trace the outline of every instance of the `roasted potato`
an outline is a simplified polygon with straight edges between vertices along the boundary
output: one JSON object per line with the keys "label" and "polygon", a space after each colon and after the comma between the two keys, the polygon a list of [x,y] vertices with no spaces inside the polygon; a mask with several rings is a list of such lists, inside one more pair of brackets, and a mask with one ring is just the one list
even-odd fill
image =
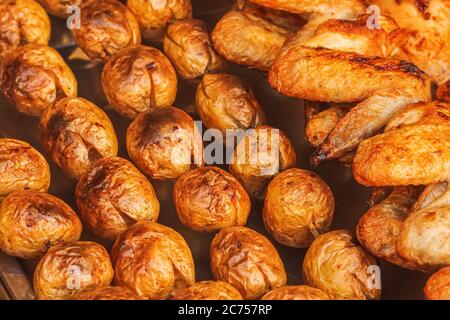
{"label": "roasted potato", "polygon": [[252,198],[263,199],[268,184],[275,175],[287,169],[295,167],[297,161],[295,151],[291,141],[281,130],[268,126],[260,126],[253,130],[249,130],[235,148],[229,170],[243,185]]}
{"label": "roasted potato", "polygon": [[46,12],[38,3],[33,0],[2,0],[0,3],[0,60],[10,52],[20,46],[26,44],[33,44],[48,45],[50,39],[51,27],[49,18]]}
{"label": "roasted potato", "polygon": [[332,299],[347,300],[368,300],[379,299],[381,295],[381,284],[380,280],[377,276],[379,269],[375,261],[364,249],[353,242],[352,235],[347,230],[338,230],[323,234],[316,238],[308,250],[303,262],[303,271],[304,279],[308,285],[322,290],[328,294]]}
{"label": "roasted potato", "polygon": [[174,294],[171,299],[174,300],[242,300],[242,297],[238,290],[228,283],[223,281],[200,281],[186,288],[177,290]]}
{"label": "roasted potato", "polygon": [[270,290],[284,286],[286,283],[286,275],[283,263],[277,251],[270,241],[265,237],[257,232],[245,227],[228,227],[221,230],[213,239],[210,250],[211,268],[213,274],[216,279],[228,282],[232,285],[240,292],[244,299],[258,299]]}
{"label": "roasted potato", "polygon": [[250,87],[241,79],[233,75],[222,73],[217,74],[206,74],[197,88],[196,101],[197,112],[202,121],[203,125],[209,129],[218,129],[225,138],[227,135],[227,130],[233,130],[254,128],[265,123],[266,119],[264,112],[255,97]]}
{"label": "roasted potato", "polygon": [[92,103],[82,98],[64,98],[54,103],[47,108],[43,114],[40,121],[40,126],[41,140],[45,150],[49,153],[53,161],[71,178],[78,179],[100,158],[111,156],[116,156],[118,151],[118,144],[113,125],[107,115],[98,107]]}
{"label": "roasted potato", "polygon": [[119,1],[115,0],[104,0],[100,1],[94,0],[86,0],[81,7],[80,28],[74,28],[72,32],[76,43],[90,59],[100,62],[105,62],[115,54],[124,48],[141,44],[141,35],[138,22],[132,13],[128,10],[126,6]]}
{"label": "roasted potato", "polygon": [[53,245],[69,242],[78,241],[81,235],[82,227],[80,220],[74,211],[65,203],[61,200],[48,194],[29,190],[24,191],[18,191],[11,194],[3,200],[0,205],[0,248],[6,253],[10,255],[26,259],[32,259],[39,258]]}
{"label": "roasted potato", "polygon": [[117,237],[111,255],[115,268],[115,284],[129,288],[141,296],[154,300],[166,299],[172,295],[175,290],[187,287],[195,283],[194,261],[188,245],[181,235],[172,229],[153,222],[139,222]]}
{"label": "roasted potato", "polygon": [[141,220],[156,221],[158,218],[160,206],[153,187],[143,174],[127,160],[116,157],[107,157],[97,161],[81,178],[78,183],[75,194],[75,198],[80,215],[83,220],[95,234],[107,238],[114,239],[121,233],[136,222]]}
{"label": "roasted potato", "polygon": [[366,140],[361,143],[356,154],[353,167],[353,171],[356,181],[367,186],[389,186],[412,185],[426,185],[445,181],[449,178],[450,166],[450,126],[447,122],[439,124],[423,124],[404,126],[398,129],[389,131]]}
{"label": "roasted potato", "polygon": [[260,300],[330,300],[329,296],[322,290],[311,287],[304,285],[298,285],[296,286],[286,286],[275,289],[270,291],[263,296]]}
{"label": "roasted potato", "polygon": [[120,50],[117,54],[108,61],[103,70],[102,77],[102,84],[106,97],[110,104],[117,112],[126,117],[133,118],[137,117],[142,112],[159,107],[170,107],[175,100],[177,92],[177,78],[175,70],[168,59],[158,50],[154,48],[145,46],[135,46]]}
{"label": "roasted potato", "polygon": [[172,62],[178,73],[183,78],[189,80],[195,80],[207,73],[219,72],[225,70],[226,64],[222,57],[217,54],[212,45],[206,25],[203,21],[195,19],[188,19],[175,22],[168,26],[166,34],[164,38],[164,52]]}
{"label": "roasted potato", "polygon": [[231,226],[244,226],[250,213],[251,204],[250,199],[244,188],[240,184],[231,174],[217,167],[203,167],[191,171],[181,176],[176,182],[173,189],[173,197],[178,217],[183,224],[189,228],[198,231],[209,232]]}
{"label": "roasted potato", "polygon": [[268,187],[264,203],[263,218],[266,229],[278,242],[291,247],[299,248],[309,246],[315,238],[320,234],[328,231],[332,223],[334,211],[334,197],[332,192],[328,185],[316,174],[307,170],[297,169],[289,169],[276,176],[270,183]]}
{"label": "roasted potato", "polygon": [[153,1],[151,0],[127,0],[127,5],[129,9],[136,17],[141,28],[143,37],[148,40],[155,41],[161,41],[163,38],[168,24],[177,20],[188,19],[192,17],[192,6],[190,0]]}
{"label": "roasted potato", "polygon": [[428,300],[450,300],[450,267],[444,267],[434,274],[429,278],[424,289],[425,298]]}
{"label": "roasted potato", "polygon": [[56,50],[45,45],[30,44],[19,47],[7,55],[0,69],[0,84],[4,95],[15,107],[19,111],[31,116],[40,116],[44,111],[48,105],[65,97],[75,97],[77,94],[77,81],[74,75],[63,59]]}
{"label": "roasted potato", "polygon": [[203,147],[201,139],[198,139],[199,132],[194,123],[193,119],[186,113],[180,109],[173,107],[159,108],[140,114],[130,125],[127,131],[126,142],[128,153],[133,161],[138,167],[142,171],[154,179],[171,179],[176,178],[188,171],[194,166],[201,166],[203,163]]}
{"label": "roasted potato", "polygon": [[35,270],[33,283],[36,296],[38,300],[56,300],[69,299],[81,292],[106,287],[111,283],[114,273],[108,253],[104,247],[94,242],[80,241],[77,242],[59,245],[50,248],[40,261]]}
{"label": "roasted potato", "polygon": [[55,16],[63,19],[69,17],[69,16],[72,12],[70,11],[70,7],[73,6],[81,6],[82,3],[86,1],[87,0],[37,0],[45,9],[47,12]]}
{"label": "roasted potato", "polygon": [[72,300],[119,300],[123,301],[128,300],[139,300],[143,299],[131,290],[124,287],[110,286],[108,287],[104,287],[82,292],[70,298]]}
{"label": "roasted potato", "polygon": [[50,185],[50,168],[45,158],[40,153],[27,143],[22,141],[13,139],[1,138],[0,141],[0,201],[5,197],[16,191],[25,190],[33,190],[41,192],[47,192]]}

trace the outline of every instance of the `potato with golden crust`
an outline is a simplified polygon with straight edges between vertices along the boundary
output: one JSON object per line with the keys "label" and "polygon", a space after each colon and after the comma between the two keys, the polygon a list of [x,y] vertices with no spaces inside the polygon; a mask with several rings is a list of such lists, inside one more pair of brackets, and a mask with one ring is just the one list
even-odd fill
{"label": "potato with golden crust", "polygon": [[151,184],[143,174],[132,164],[128,161],[124,159],[116,157],[107,157],[97,161],[80,179],[76,188],[75,197],[80,216],[93,232],[99,236],[107,238],[114,239],[132,225],[138,221],[146,220],[151,221],[157,221],[159,214],[160,205],[155,192]]}
{"label": "potato with golden crust", "polygon": [[136,17],[141,28],[143,37],[148,40],[153,41],[162,41],[168,25],[179,20],[192,18],[192,6],[190,0],[174,0],[166,1],[144,0],[127,0],[127,5],[129,9]]}
{"label": "potato with golden crust", "polygon": [[59,199],[46,193],[42,193],[30,190],[24,191],[17,191],[11,194],[3,200],[0,205],[0,248],[6,253],[12,256],[28,259],[40,258],[52,246],[63,243],[78,241],[80,237],[82,229],[81,222],[76,214],[66,203]]}
{"label": "potato with golden crust", "polygon": [[378,267],[374,259],[361,247],[354,243],[353,237],[349,231],[343,230],[337,230],[323,234],[316,238],[308,250],[303,262],[303,273],[306,284],[324,291],[333,299],[346,300],[370,300],[379,299],[381,295],[381,285],[377,276]]}
{"label": "potato with golden crust", "polygon": [[127,131],[126,142],[128,153],[138,168],[153,179],[157,179],[161,180],[177,178],[191,169],[203,165],[203,145],[197,128],[192,118],[185,112],[179,108],[171,107],[159,108],[140,114],[130,125]]}
{"label": "potato with golden crust", "polygon": [[80,28],[74,28],[72,32],[75,41],[79,48],[81,48],[86,55],[93,60],[100,62],[105,62],[115,54],[124,48],[141,44],[141,35],[138,22],[132,13],[128,10],[126,6],[119,1],[115,0],[104,0],[100,1],[94,0],[88,0],[83,3],[81,7]]}
{"label": "potato with golden crust", "polygon": [[159,107],[170,107],[175,100],[177,92],[177,78],[175,70],[165,55],[161,53],[158,49],[142,45],[122,49],[107,62],[103,69],[102,76],[102,83],[103,89],[108,101],[115,111],[124,116],[130,118],[135,118],[141,113]]}
{"label": "potato with golden crust", "polygon": [[250,213],[251,203],[248,194],[238,181],[229,173],[217,167],[202,167],[191,171],[181,176],[176,182],[173,189],[173,197],[178,217],[183,224],[189,228],[197,231],[208,232],[232,226],[244,226]]}
{"label": "potato with golden crust", "polygon": [[450,267],[444,267],[430,277],[427,282],[424,289],[424,295],[427,300],[450,300]]}
{"label": "potato with golden crust", "polygon": [[328,185],[316,174],[310,171],[295,168],[284,171],[277,175],[269,184],[264,202],[263,219],[266,230],[279,242],[285,245],[296,248],[308,247],[316,237],[320,234],[328,231],[332,223],[334,212],[334,197],[332,192]]}
{"label": "potato with golden crust", "polygon": [[35,149],[29,144],[23,141],[5,138],[0,138],[0,201],[5,197],[16,191],[25,190],[33,190],[41,192],[47,192],[49,188],[51,175],[49,166],[45,158]]}
{"label": "potato with golden crust", "polygon": [[251,88],[241,79],[233,75],[222,73],[216,74],[206,74],[198,86],[196,94],[196,102],[197,112],[203,123],[209,129],[218,129],[225,138],[227,135],[227,130],[247,129],[259,126],[265,123],[266,117],[264,112],[255,97]]}
{"label": "potato with golden crust", "polygon": [[54,103],[47,108],[43,114],[40,121],[40,126],[41,140],[45,150],[49,153],[53,161],[62,169],[65,174],[74,179],[78,179],[98,160],[104,157],[112,156],[116,156],[118,151],[118,144],[116,135],[112,123],[104,111],[94,104],[83,98],[64,98]]}
{"label": "potato with golden crust", "polygon": [[83,291],[71,297],[70,300],[82,300],[86,301],[91,300],[111,300],[109,301],[116,300],[120,301],[133,300],[142,300],[142,298],[135,293],[130,289],[124,287],[112,286],[104,287],[91,290]]}
{"label": "potato with golden crust", "polygon": [[241,300],[243,299],[239,291],[230,284],[226,282],[222,281],[200,281],[186,288],[177,290],[171,298],[173,300]]}
{"label": "potato with golden crust", "polygon": [[286,286],[275,289],[270,291],[263,296],[260,300],[330,300],[329,296],[323,291],[319,289],[304,285],[297,285],[295,286]]}
{"label": "potato with golden crust", "polygon": [[115,284],[131,289],[141,296],[154,300],[166,299],[172,295],[175,290],[187,287],[195,283],[195,277],[194,262],[188,245],[181,235],[171,228],[152,222],[139,222],[117,237],[111,253],[112,260],[115,267]]}
{"label": "potato with golden crust", "polygon": [[72,72],[58,52],[54,49],[44,45],[30,44],[18,48],[13,51],[6,57],[0,70],[0,84],[4,95],[15,107],[18,111],[31,116],[40,116],[49,105],[65,97],[75,97],[77,94],[77,80]]}
{"label": "potato with golden crust", "polygon": [[35,44],[48,45],[50,39],[51,27],[49,18],[46,12],[38,3],[33,0],[2,0],[0,3],[0,12],[2,13],[0,17],[0,58],[4,58],[8,53],[20,46],[26,44]]}
{"label": "potato with golden crust", "polygon": [[83,2],[87,1],[85,0],[37,0],[45,9],[50,14],[60,18],[64,19],[70,16],[73,12],[70,11],[70,7],[73,6],[81,6]]}
{"label": "potato with golden crust", "polygon": [[247,131],[242,139],[235,148],[233,155],[232,162],[229,167],[230,173],[238,179],[243,185],[252,198],[263,199],[268,184],[275,175],[287,169],[295,167],[297,162],[295,150],[292,143],[283,131],[263,124],[255,129]]}
{"label": "potato with golden crust", "polygon": [[219,56],[212,46],[211,40],[206,25],[203,21],[195,19],[185,19],[173,23],[168,26],[164,39],[164,52],[168,57],[181,77],[188,80],[194,80],[200,78],[207,73],[222,72],[226,67],[226,63],[221,56]]}
{"label": "potato with golden crust", "polygon": [[109,286],[113,278],[114,273],[108,253],[104,247],[94,242],[82,241],[70,243],[51,247],[40,261],[35,270],[33,283],[36,296],[38,300],[57,300],[70,299],[81,292]]}
{"label": "potato with golden crust", "polygon": [[353,172],[357,182],[367,186],[425,185],[446,181],[450,176],[450,139],[450,124],[444,123],[409,125],[369,138],[361,143],[356,154],[353,167]]}
{"label": "potato with golden crust", "polygon": [[258,299],[270,290],[284,286],[287,279],[283,263],[276,249],[268,239],[254,230],[244,227],[228,227],[221,230],[213,239],[210,250],[211,268],[213,274],[216,280],[226,281],[232,285],[240,292],[244,299]]}

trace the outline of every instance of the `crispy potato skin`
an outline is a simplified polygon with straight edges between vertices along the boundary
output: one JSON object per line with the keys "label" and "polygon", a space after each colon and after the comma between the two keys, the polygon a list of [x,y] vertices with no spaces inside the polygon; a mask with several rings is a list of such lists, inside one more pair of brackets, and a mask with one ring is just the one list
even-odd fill
{"label": "crispy potato skin", "polygon": [[107,157],[97,161],[88,172],[84,174],[78,183],[75,194],[76,203],[81,217],[94,233],[105,238],[114,239],[121,233],[136,222],[141,220],[156,221],[159,215],[160,205],[152,186],[145,176],[127,160],[116,157]]}
{"label": "crispy potato skin", "polygon": [[56,50],[45,45],[29,44],[18,48],[7,55],[0,70],[0,84],[4,95],[15,107],[19,111],[31,116],[40,116],[44,111],[48,105],[65,97],[73,97],[77,95],[77,81],[74,75],[63,59]]}
{"label": "crispy potato skin", "polygon": [[448,103],[450,103],[450,81],[447,82],[439,86],[436,93],[437,98],[444,101]]}
{"label": "crispy potato skin", "polygon": [[450,267],[444,267],[430,277],[427,282],[424,289],[424,295],[427,300],[450,300]]}
{"label": "crispy potato skin", "polygon": [[45,150],[49,153],[53,161],[71,178],[78,179],[98,160],[103,157],[112,156],[116,156],[118,151],[118,144],[113,125],[107,115],[98,107],[92,103],[82,98],[64,98],[54,103],[47,108],[43,114],[40,121],[40,126],[41,140]]}
{"label": "crispy potato skin", "polygon": [[268,187],[264,203],[263,218],[266,229],[278,242],[291,247],[300,248],[309,246],[318,234],[328,231],[333,220],[334,208],[334,199],[332,191],[326,183],[316,174],[307,170],[297,169],[289,169],[276,176],[270,183]]}
{"label": "crispy potato skin", "polygon": [[206,25],[203,21],[195,19],[187,19],[174,22],[168,26],[166,34],[164,38],[164,52],[168,57],[181,77],[188,80],[195,80],[207,73],[212,73],[224,71],[226,67],[226,63],[222,57],[214,50]]}
{"label": "crispy potato skin", "polygon": [[277,174],[285,170],[296,166],[297,159],[295,151],[292,143],[285,133],[280,130],[269,126],[264,125],[258,127],[254,130],[248,131],[236,147],[233,156],[233,161],[230,165],[229,170],[243,185],[246,189],[250,196],[256,199],[263,199],[269,182]]}
{"label": "crispy potato skin", "polygon": [[408,60],[425,72],[437,83],[442,83],[450,79],[450,45],[448,38],[450,31],[450,23],[448,18],[450,15],[450,4],[445,0],[432,0],[426,1],[404,0],[400,1],[394,0],[376,0],[369,3],[380,7],[382,14],[392,17],[403,30],[397,35],[395,40],[401,47],[406,54]]}
{"label": "crispy potato skin", "polygon": [[50,14],[63,19],[68,17],[72,13],[68,12],[70,6],[78,5],[79,6],[84,2],[87,0],[37,0],[45,9]]}
{"label": "crispy potato skin", "polygon": [[135,118],[141,113],[159,107],[170,107],[175,100],[177,91],[177,78],[176,73],[172,65],[165,55],[158,50],[154,48],[141,45],[122,49],[107,62],[102,73],[102,86],[109,103],[120,114],[129,118]]}
{"label": "crispy potato skin", "polygon": [[366,140],[361,143],[356,154],[353,169],[355,178],[359,183],[368,186],[426,185],[445,181],[449,178],[450,166],[450,127],[447,122],[440,124],[424,124],[405,126],[374,137]]}
{"label": "crispy potato skin", "polygon": [[65,203],[61,200],[48,194],[28,190],[26,191],[18,191],[11,194],[3,200],[0,205],[0,248],[6,253],[10,255],[26,259],[32,259],[39,258],[44,255],[48,248],[57,244],[68,242],[78,241],[80,237],[82,229],[81,222],[75,212]]}
{"label": "crispy potato skin", "polygon": [[286,286],[272,290],[264,295],[260,300],[330,300],[329,296],[326,293],[319,289],[304,285],[299,285],[295,286]]}
{"label": "crispy potato skin", "polygon": [[111,253],[112,260],[115,266],[115,284],[131,289],[141,296],[152,300],[165,299],[171,296],[174,290],[187,287],[195,283],[194,261],[188,245],[181,235],[172,229],[153,222],[138,222],[123,233],[117,238]]}
{"label": "crispy potato skin", "polygon": [[322,290],[328,294],[332,299],[347,300],[368,300],[379,299],[381,295],[381,289],[377,289],[373,282],[373,272],[370,271],[370,267],[376,266],[376,262],[363,248],[356,245],[353,241],[352,236],[349,231],[343,230],[337,230],[323,234],[316,238],[310,247],[303,261],[303,272],[306,283],[311,286]]}
{"label": "crispy potato skin", "polygon": [[49,17],[43,8],[36,2],[32,0],[3,0],[0,4],[0,12],[2,13],[0,17],[0,58],[4,58],[10,52],[20,46],[26,44],[35,44],[48,45],[50,39],[51,27]]}
{"label": "crispy potato skin", "polygon": [[25,190],[33,190],[41,192],[47,192],[50,185],[50,169],[46,160],[39,152],[26,142],[14,139],[2,138],[0,141],[0,201],[5,197],[16,191]]}
{"label": "crispy potato skin", "polygon": [[199,134],[192,118],[186,113],[180,109],[173,107],[159,108],[140,114],[130,125],[127,131],[126,142],[128,153],[133,161],[140,170],[154,179],[171,179],[176,178],[189,171],[192,167],[203,165],[203,146],[199,140],[195,138]]}
{"label": "crispy potato skin", "polygon": [[123,48],[141,44],[141,35],[138,22],[132,13],[128,10],[126,6],[119,1],[113,0],[104,0],[100,1],[94,0],[86,0],[81,7],[81,23],[80,28],[74,28],[72,32],[76,43],[83,51],[88,56],[93,60],[100,62],[105,62]]}
{"label": "crispy potato skin", "polygon": [[240,292],[244,299],[258,299],[267,292],[275,288],[281,287],[286,284],[286,275],[283,263],[278,253],[275,248],[267,238],[257,232],[245,227],[229,227],[221,230],[214,238],[211,244],[210,252],[211,264],[211,269],[215,279],[225,281],[231,284]]}
{"label": "crispy potato skin", "polygon": [[408,216],[419,194],[417,187],[396,187],[388,197],[368,210],[362,217],[359,222],[357,228],[357,236],[360,243],[364,247],[372,254],[389,262],[402,267],[414,270],[423,270],[420,266],[413,262],[403,258],[397,253],[396,243],[405,220]]}
{"label": "crispy potato skin", "polygon": [[209,232],[231,226],[244,226],[250,213],[251,203],[248,194],[238,181],[229,173],[217,167],[202,167],[191,171],[180,177],[176,182],[173,189],[173,198],[177,212],[178,217],[184,225],[196,231]]}
{"label": "crispy potato skin", "polygon": [[77,242],[55,246],[49,249],[37,266],[34,275],[34,288],[36,296],[40,300],[57,300],[68,299],[83,291],[95,289],[109,286],[113,278],[114,273],[108,253],[104,247],[94,242],[81,241]]}
{"label": "crispy potato skin", "polygon": [[206,74],[203,78],[197,89],[196,100],[197,111],[204,125],[208,128],[218,129],[226,137],[228,128],[230,130],[255,128],[265,123],[266,117],[264,112],[255,97],[251,88],[241,79],[233,75],[222,73],[216,74]]}
{"label": "crispy potato skin", "polygon": [[241,300],[243,299],[239,291],[230,284],[226,282],[222,281],[200,281],[186,288],[175,291],[174,295],[170,298],[173,300]]}
{"label": "crispy potato skin", "polygon": [[192,18],[192,6],[190,0],[173,0],[160,2],[156,2],[151,0],[127,0],[127,5],[130,10],[136,17],[141,28],[143,37],[148,40],[153,41],[162,41],[168,25],[174,21]]}
{"label": "crispy potato skin", "polygon": [[112,300],[124,301],[127,300],[141,300],[143,299],[131,290],[124,287],[110,286],[108,287],[104,287],[82,292],[71,297],[70,300]]}

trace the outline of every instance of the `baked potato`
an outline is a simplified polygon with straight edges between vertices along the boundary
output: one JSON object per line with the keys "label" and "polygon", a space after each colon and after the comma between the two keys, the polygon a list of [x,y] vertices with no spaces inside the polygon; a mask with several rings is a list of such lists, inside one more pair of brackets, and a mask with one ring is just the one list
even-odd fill
{"label": "baked potato", "polygon": [[188,19],[192,17],[192,6],[190,0],[153,1],[151,0],[127,0],[127,5],[129,9],[136,17],[141,28],[143,37],[148,40],[153,41],[162,41],[168,24],[177,21],[177,20]]}
{"label": "baked potato", "polygon": [[28,259],[33,259],[40,258],[52,246],[63,243],[78,241],[80,237],[82,229],[81,222],[76,214],[66,203],[59,199],[46,193],[42,193],[30,190],[24,191],[17,191],[11,194],[3,200],[0,205],[0,247],[2,251],[12,256]]}
{"label": "baked potato", "polygon": [[171,298],[173,300],[242,300],[242,297],[238,290],[230,284],[226,282],[222,281],[200,281],[186,288],[177,290]]}
{"label": "baked potato", "polygon": [[124,287],[110,286],[108,287],[104,287],[82,292],[70,298],[72,300],[117,300],[121,301],[130,300],[142,300],[139,296],[131,290]]}
{"label": "baked potato", "polygon": [[201,167],[186,173],[179,178],[176,182],[173,189],[173,198],[179,220],[186,226],[191,229],[198,231],[209,232],[231,226],[244,226],[250,213],[251,204],[250,199],[244,188],[240,184],[231,174],[217,167]]}
{"label": "baked potato", "polygon": [[138,168],[153,179],[170,179],[177,178],[188,171],[193,167],[203,165],[203,145],[197,128],[194,123],[193,119],[181,109],[173,107],[167,107],[165,108],[158,108],[141,114],[132,122],[128,128],[126,138],[126,144],[129,155]]}
{"label": "baked potato", "polygon": [[286,286],[271,290],[262,297],[261,300],[330,300],[329,296],[324,292],[322,290],[311,287],[304,285],[298,285],[296,286]]}
{"label": "baked potato", "polygon": [[80,98],[64,98],[54,103],[47,108],[43,114],[40,121],[40,126],[41,140],[45,150],[47,151],[52,159],[63,171],[68,176],[75,179],[79,179],[95,162],[101,158],[111,156],[116,156],[118,151],[118,143],[114,128],[110,120],[103,110],[87,100]]}
{"label": "baked potato", "polygon": [[376,264],[375,260],[361,247],[354,243],[351,233],[345,230],[338,230],[323,234],[316,238],[307,252],[303,262],[303,273],[306,284],[319,289],[327,293],[332,299],[345,300],[370,300],[379,299],[381,295],[381,284],[377,274],[379,268]]}
{"label": "baked potato", "polygon": [[254,96],[250,87],[241,79],[233,75],[222,73],[216,74],[205,74],[197,89],[196,96],[196,104],[197,112],[202,121],[203,125],[209,129],[218,129],[224,137],[227,137],[227,130],[233,130],[254,128],[265,123],[266,119],[265,113]]}
{"label": "baked potato", "polygon": [[119,1],[115,0],[104,0],[100,1],[94,0],[85,0],[81,7],[80,28],[73,28],[72,33],[75,41],[79,48],[81,48],[86,55],[93,60],[100,62],[105,62],[115,54],[124,48],[141,44],[141,35],[138,22],[132,13],[128,10],[126,6]]}
{"label": "baked potato", "polygon": [[35,270],[33,282],[35,293],[38,300],[58,300],[69,299],[81,292],[106,287],[111,283],[114,273],[108,253],[104,247],[94,242],[81,241],[72,243],[58,245],[50,248],[40,261]]}
{"label": "baked potato", "polygon": [[237,178],[243,185],[252,198],[262,199],[265,194],[267,186],[271,179],[277,174],[287,169],[295,167],[297,160],[294,148],[291,142],[284,132],[278,129],[263,124],[255,129],[247,131],[242,139],[235,148],[229,168],[231,174]]}
{"label": "baked potato", "polygon": [[71,6],[81,6],[82,3],[86,1],[87,0],[37,0],[45,9],[50,14],[63,19],[67,18],[71,14],[70,10],[69,10]]}
{"label": "baked potato", "polygon": [[29,144],[23,141],[5,138],[0,138],[0,201],[5,197],[16,191],[25,190],[33,190],[41,192],[47,192],[49,188],[51,175],[49,166],[45,158],[35,149]]}
{"label": "baked potato", "polygon": [[203,21],[195,19],[178,20],[168,26],[164,39],[164,52],[169,58],[181,77],[188,80],[194,80],[200,78],[205,74],[219,72],[225,70],[226,64],[222,57],[217,54],[212,45],[206,25]]}
{"label": "baked potato", "polygon": [[105,64],[102,74],[102,83],[103,89],[108,101],[115,111],[124,116],[130,118],[134,118],[141,113],[159,107],[170,107],[175,100],[177,92],[177,78],[175,70],[168,59],[158,50],[154,48],[146,46],[134,46],[121,50]]}
{"label": "baked potato", "polygon": [[45,11],[38,3],[33,0],[2,0],[0,3],[0,12],[2,13],[0,17],[0,59],[2,59],[10,52],[20,46],[26,44],[35,44],[48,45],[50,39],[51,27],[49,17]]}
{"label": "baked potato", "polygon": [[221,230],[213,239],[210,250],[211,268],[213,274],[216,280],[226,281],[232,285],[240,292],[244,299],[258,299],[270,290],[284,286],[286,283],[286,274],[283,263],[276,249],[267,238],[255,231],[245,227],[228,227]]}
{"label": "baked potato", "polygon": [[309,246],[315,238],[320,234],[328,231],[332,223],[334,211],[334,197],[332,192],[328,185],[316,174],[307,170],[297,169],[289,169],[276,176],[269,184],[264,202],[263,219],[266,229],[278,242],[291,247],[299,248]]}
{"label": "baked potato", "polygon": [[450,267],[444,267],[430,277],[427,282],[424,289],[425,298],[428,300],[450,300]]}
{"label": "baked potato", "polygon": [[115,267],[115,276],[114,283],[119,286],[127,287],[143,297],[154,300],[165,299],[169,298],[175,290],[187,287],[195,283],[195,277],[194,262],[188,245],[181,235],[172,229],[153,222],[146,221],[137,223],[116,238],[111,254],[112,260]]}
{"label": "baked potato", "polygon": [[107,157],[97,161],[80,179],[76,188],[75,197],[80,216],[93,232],[99,236],[107,238],[114,239],[121,233],[136,222],[141,220],[156,221],[158,218],[160,206],[153,187],[143,174],[133,165],[128,161],[124,159],[116,157]]}
{"label": "baked potato", "polygon": [[15,107],[18,111],[31,116],[40,116],[44,111],[48,105],[65,97],[75,97],[77,94],[77,81],[74,75],[63,59],[55,49],[44,45],[36,44],[29,44],[17,48],[7,55],[0,69],[0,84],[4,95]]}

